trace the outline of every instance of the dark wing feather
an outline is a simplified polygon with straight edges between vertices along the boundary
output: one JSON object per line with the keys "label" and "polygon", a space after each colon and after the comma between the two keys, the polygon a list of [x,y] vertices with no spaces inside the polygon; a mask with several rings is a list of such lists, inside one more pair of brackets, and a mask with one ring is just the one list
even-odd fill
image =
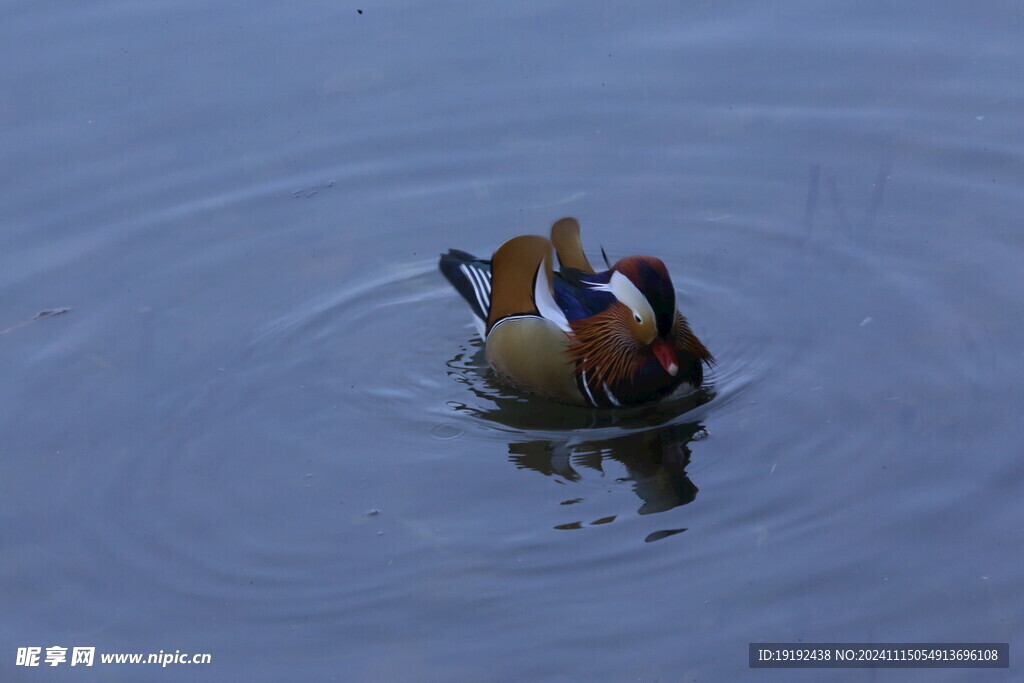
{"label": "dark wing feather", "polygon": [[554,293],[556,301],[570,322],[591,317],[606,310],[616,299],[612,293],[599,289],[592,288],[594,284],[606,285],[611,275],[610,271],[593,274],[572,268],[562,268],[554,280]]}
{"label": "dark wing feather", "polygon": [[463,251],[452,249],[447,254],[441,254],[439,265],[440,271],[466,301],[474,314],[482,323],[486,323],[489,317],[491,285],[491,263]]}

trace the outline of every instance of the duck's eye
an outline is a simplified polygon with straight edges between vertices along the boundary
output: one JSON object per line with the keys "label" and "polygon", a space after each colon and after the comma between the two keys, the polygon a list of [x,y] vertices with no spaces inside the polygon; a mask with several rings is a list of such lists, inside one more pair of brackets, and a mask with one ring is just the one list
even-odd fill
{"label": "duck's eye", "polygon": [[634,312],[633,316],[636,323],[640,324],[642,323],[642,319],[639,313]]}

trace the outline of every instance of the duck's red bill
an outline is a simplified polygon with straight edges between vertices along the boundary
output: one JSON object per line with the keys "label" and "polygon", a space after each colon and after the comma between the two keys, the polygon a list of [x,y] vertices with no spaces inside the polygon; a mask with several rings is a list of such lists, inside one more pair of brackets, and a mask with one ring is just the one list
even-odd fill
{"label": "duck's red bill", "polygon": [[678,371],[678,363],[676,353],[674,349],[668,342],[661,338],[656,338],[651,344],[651,349],[661,365],[670,376],[675,376]]}

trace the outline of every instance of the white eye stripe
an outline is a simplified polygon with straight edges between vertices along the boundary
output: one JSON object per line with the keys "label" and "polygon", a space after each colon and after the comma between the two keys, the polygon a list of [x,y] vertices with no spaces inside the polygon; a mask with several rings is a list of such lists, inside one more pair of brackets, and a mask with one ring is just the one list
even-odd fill
{"label": "white eye stripe", "polygon": [[633,283],[626,276],[619,272],[615,272],[611,278],[608,288],[618,300],[630,308],[639,323],[646,319],[654,319],[653,309],[647,299]]}

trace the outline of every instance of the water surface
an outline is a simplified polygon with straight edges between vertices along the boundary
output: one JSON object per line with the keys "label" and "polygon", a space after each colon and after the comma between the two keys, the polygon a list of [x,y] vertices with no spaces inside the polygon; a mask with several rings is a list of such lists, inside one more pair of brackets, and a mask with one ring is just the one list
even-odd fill
{"label": "water surface", "polygon": [[[211,666],[174,667],[165,677],[207,680],[740,680],[758,677],[746,668],[750,641],[993,641],[1020,642],[1022,571],[1024,316],[1022,13],[1014,4],[900,6],[871,2],[526,3],[394,2],[371,3],[8,3],[0,57],[7,67],[0,90],[0,216],[0,402],[4,680],[43,679],[51,672],[13,666],[18,646],[95,646],[98,652],[211,652]],[[436,254],[453,247],[485,255],[512,234],[543,231],[562,215],[579,216],[591,253],[659,255],[671,269],[685,315],[719,361],[702,393],[660,407],[619,413],[563,407],[514,394],[488,375],[464,305],[436,271]],[[157,675],[135,666],[94,666],[76,680],[136,680]],[[921,680],[920,671],[837,671],[838,680]],[[963,671],[929,671],[928,680],[963,680]],[[820,671],[789,671],[786,680],[820,680]]]}

